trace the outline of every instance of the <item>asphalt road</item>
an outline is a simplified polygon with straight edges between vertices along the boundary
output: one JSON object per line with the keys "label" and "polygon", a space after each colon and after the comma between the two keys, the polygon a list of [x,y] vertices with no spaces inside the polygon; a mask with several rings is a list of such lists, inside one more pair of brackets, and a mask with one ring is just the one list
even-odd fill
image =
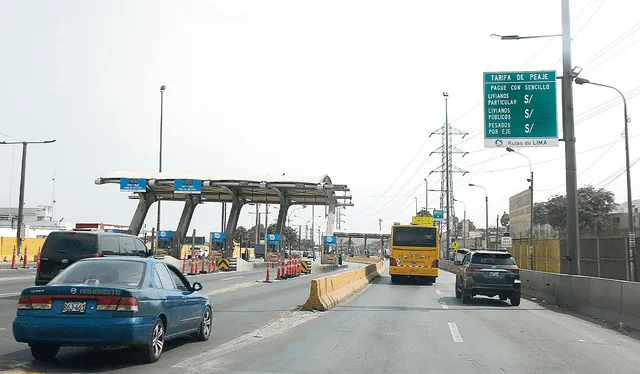
{"label": "asphalt road", "polygon": [[[436,285],[391,284],[388,276],[381,277],[357,295],[327,313],[294,311],[307,297],[309,276],[276,283],[243,287],[244,282],[235,283],[236,289],[213,295],[217,328],[208,343],[177,342],[169,344],[160,361],[152,365],[137,365],[126,352],[106,352],[66,349],[60,354],[59,363],[47,366],[33,363],[26,347],[14,344],[10,353],[0,354],[0,370],[10,368],[13,362],[16,369],[50,372],[97,372],[142,373],[152,370],[157,373],[194,373],[211,372],[244,373],[446,373],[633,373],[640,365],[640,342],[624,335],[569,315],[545,308],[524,299],[519,307],[512,307],[506,302],[477,296],[470,305],[462,305],[453,294],[454,275],[441,271]],[[205,282],[205,287],[222,284],[222,279]],[[0,340],[0,347],[5,350],[6,340]]]}
{"label": "asphalt road", "polygon": [[[187,339],[181,339],[167,343],[161,361],[152,366],[153,370],[171,367],[172,363],[178,362],[222,344],[279,318],[303,304],[309,296],[310,280],[364,265],[350,264],[350,268],[341,269],[336,272],[313,274],[268,284],[261,282],[265,279],[266,269],[261,269],[245,272],[227,272],[189,277],[192,281],[196,279],[203,284],[202,292],[212,298],[214,317],[214,330],[209,341],[202,343],[195,343]],[[0,372],[29,372],[74,373],[99,372],[148,373],[151,367],[147,365],[140,365],[132,356],[130,350],[102,351],[84,348],[62,348],[57,357],[58,362],[53,364],[38,363],[32,359],[28,345],[14,342],[11,325],[15,316],[18,296],[21,290],[32,285],[35,271],[29,270],[9,271],[1,270],[0,275]],[[271,277],[275,276],[272,270]]]}

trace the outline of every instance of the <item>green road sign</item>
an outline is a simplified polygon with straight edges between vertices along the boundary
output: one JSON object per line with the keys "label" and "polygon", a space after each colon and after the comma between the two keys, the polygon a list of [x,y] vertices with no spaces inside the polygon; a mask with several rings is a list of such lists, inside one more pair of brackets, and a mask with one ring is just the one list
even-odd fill
{"label": "green road sign", "polygon": [[434,209],[433,214],[433,218],[437,220],[441,220],[444,219],[444,210],[440,210]]}
{"label": "green road sign", "polygon": [[556,80],[556,71],[534,71],[532,72],[484,72],[484,100],[485,147],[558,147]]}

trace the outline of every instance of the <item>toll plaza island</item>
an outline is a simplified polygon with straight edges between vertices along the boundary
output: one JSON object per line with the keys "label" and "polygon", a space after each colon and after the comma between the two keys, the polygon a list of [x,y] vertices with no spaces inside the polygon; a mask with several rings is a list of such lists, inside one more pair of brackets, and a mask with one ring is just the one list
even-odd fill
{"label": "toll plaza island", "polygon": [[[327,236],[333,236],[335,208],[339,206],[353,206],[347,185],[334,184],[328,175],[314,176],[288,176],[284,174],[269,174],[246,177],[199,175],[180,175],[165,173],[145,173],[126,171],[119,171],[97,178],[94,184],[119,184],[121,192],[130,192],[129,199],[138,199],[138,204],[130,223],[129,230],[134,236],[139,234],[152,204],[156,202],[173,201],[184,202],[184,207],[176,231],[162,232],[170,255],[177,258],[181,257],[180,249],[188,233],[192,217],[197,206],[203,203],[230,203],[231,205],[224,233],[216,238],[217,246],[222,249],[223,258],[231,258],[233,254],[233,239],[242,208],[246,205],[265,204],[278,204],[280,208],[277,214],[276,235],[282,235],[289,208],[294,205],[316,205],[327,206]],[[270,250],[275,251],[279,246],[269,245]],[[322,256],[322,264],[326,263],[327,256]]]}

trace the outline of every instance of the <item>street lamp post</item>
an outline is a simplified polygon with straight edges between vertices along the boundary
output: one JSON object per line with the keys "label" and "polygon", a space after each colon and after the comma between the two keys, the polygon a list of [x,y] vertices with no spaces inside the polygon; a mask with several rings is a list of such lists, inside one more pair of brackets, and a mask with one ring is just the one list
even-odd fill
{"label": "street lamp post", "polygon": [[506,147],[507,152],[510,152],[518,154],[526,158],[529,164],[530,172],[530,177],[528,180],[530,183],[530,223],[529,246],[529,253],[530,269],[534,271],[534,241],[533,237],[534,233],[534,201],[533,197],[534,189],[534,176],[532,168],[532,164],[529,158],[524,154],[516,151],[510,147]]}
{"label": "street lamp post", "polygon": [[57,140],[47,140],[45,141],[10,141],[12,142],[4,141],[0,142],[0,144],[9,145],[14,145],[21,144],[23,149],[22,150],[21,175],[19,194],[18,211],[16,235],[16,244],[17,256],[21,256],[22,238],[24,234],[23,229],[24,211],[23,213],[24,203],[26,168],[27,146],[29,144],[48,144],[53,143]]}
{"label": "street lamp post", "polygon": [[[162,85],[160,88],[161,99],[160,116],[159,141],[159,167],[158,169],[160,174],[162,171],[162,163],[163,157],[162,159],[163,147],[163,96],[166,86]],[[159,199],[157,202],[157,214],[156,235],[159,236],[155,239],[157,244],[160,236],[161,209],[161,203]]]}
{"label": "street lamp post", "polygon": [[464,208],[463,220],[462,224],[463,242],[463,248],[466,248],[466,235],[467,235],[465,227],[466,219],[466,213],[467,209],[466,207],[466,203],[460,200],[456,199],[454,199],[455,202],[459,202],[463,204]]}
{"label": "street lamp post", "polygon": [[635,251],[635,231],[633,215],[632,192],[631,186],[630,163],[628,125],[630,121],[627,111],[627,103],[624,94],[618,89],[612,86],[593,82],[583,78],[576,78],[575,83],[580,85],[587,84],[613,89],[621,96],[623,104],[624,116],[624,130],[625,144],[627,191],[628,218],[629,232],[629,250],[627,255],[629,263],[629,281],[637,281]]}
{"label": "street lamp post", "polygon": [[415,198],[415,207],[416,217],[418,213],[418,206],[417,197],[413,197]]}
{"label": "street lamp post", "polygon": [[562,118],[565,149],[566,188],[567,198],[567,253],[569,261],[566,269],[561,268],[561,272],[565,272],[569,274],[581,274],[580,259],[580,248],[578,219],[577,186],[576,145],[573,100],[573,87],[572,82],[579,72],[572,71],[571,62],[570,5],[568,0],[561,0],[561,6],[562,34],[529,36],[509,35],[503,36],[494,34],[490,36],[505,40],[515,40],[553,37],[562,36],[562,51],[563,73],[561,78],[562,98]]}
{"label": "street lamp post", "polygon": [[485,194],[485,213],[486,217],[485,221],[486,227],[486,249],[490,248],[489,247],[489,221],[488,216],[489,218],[488,207],[488,197],[487,192],[485,187],[475,184],[469,183],[469,186],[474,187],[482,188],[484,190]]}

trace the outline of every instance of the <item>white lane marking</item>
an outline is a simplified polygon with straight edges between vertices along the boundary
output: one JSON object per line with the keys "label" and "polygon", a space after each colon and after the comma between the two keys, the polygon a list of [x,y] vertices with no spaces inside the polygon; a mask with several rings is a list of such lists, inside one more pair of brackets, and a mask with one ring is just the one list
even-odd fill
{"label": "white lane marking", "polygon": [[448,324],[451,334],[453,338],[454,342],[461,343],[463,342],[463,340],[461,336],[455,323],[451,322],[448,323]]}
{"label": "white lane marking", "polygon": [[448,305],[443,301],[440,301],[440,303],[443,309],[449,309]]}
{"label": "white lane marking", "polygon": [[241,283],[228,287],[208,292],[205,293],[205,295],[210,296],[224,293],[232,291],[238,289],[249,287],[256,285],[261,284],[260,282],[248,282],[244,283]]}
{"label": "white lane marking", "polygon": [[263,342],[269,338],[283,334],[299,325],[306,323],[322,315],[321,313],[315,313],[299,311],[294,311],[254,331],[222,344],[212,349],[196,355],[182,361],[172,366],[174,368],[187,368],[201,372],[205,372],[219,364],[215,359],[229,353],[246,347],[257,342]]}
{"label": "white lane marking", "polygon": [[15,292],[11,293],[6,293],[0,294],[0,297],[4,297],[15,296],[20,295],[20,292]]}
{"label": "white lane marking", "polygon": [[6,328],[0,328],[0,331],[2,331],[6,330]]}
{"label": "white lane marking", "polygon": [[221,279],[224,281],[228,281],[229,280],[242,278],[245,276],[235,276],[231,277]]}
{"label": "white lane marking", "polygon": [[4,281],[19,280],[33,280],[34,278],[34,276],[19,276],[15,277],[0,277],[0,281]]}
{"label": "white lane marking", "polygon": [[440,290],[436,290],[437,295],[441,295],[441,291]]}

